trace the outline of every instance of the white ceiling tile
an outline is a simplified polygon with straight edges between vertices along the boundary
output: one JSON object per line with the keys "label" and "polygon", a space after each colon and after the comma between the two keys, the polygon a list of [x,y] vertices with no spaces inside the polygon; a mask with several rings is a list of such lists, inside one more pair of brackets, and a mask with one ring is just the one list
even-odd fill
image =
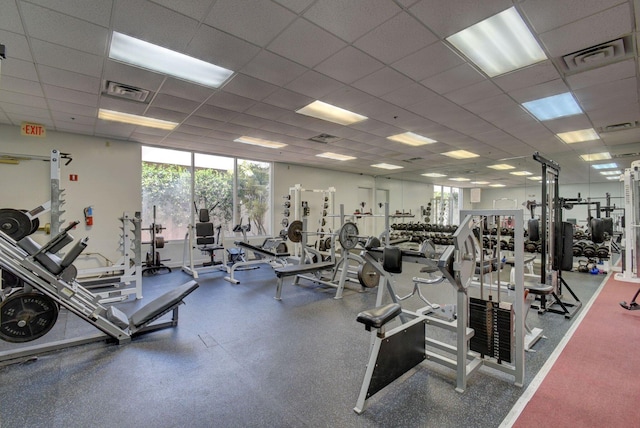
{"label": "white ceiling tile", "polygon": [[371,95],[350,86],[344,86],[321,98],[324,102],[341,107],[341,108],[357,110],[357,106],[361,104],[373,101],[376,98]]}
{"label": "white ceiling tile", "polygon": [[1,66],[1,70],[2,76],[8,76],[15,77],[27,80],[38,81],[38,77],[35,66],[33,62],[20,60],[13,57],[10,61],[3,61]]}
{"label": "white ceiling tile", "polygon": [[451,69],[421,81],[422,84],[427,87],[440,94],[442,94],[453,91],[484,80],[486,78],[476,71],[473,67],[468,64],[462,64]]}
{"label": "white ceiling tile", "polygon": [[515,103],[510,97],[505,94],[500,94],[500,95],[489,97],[472,102],[465,105],[465,108],[472,112],[476,114],[481,114],[485,112],[497,109],[518,108],[520,107],[519,104]]}
{"label": "white ceiling tile", "polygon": [[[606,144],[611,145],[615,145],[628,143],[629,141],[633,141],[640,142],[640,128],[633,128],[635,129],[624,130],[612,132],[605,133],[601,133],[600,135],[602,139]],[[640,143],[636,143],[635,147],[636,153],[640,148]]]}
{"label": "white ceiling tile", "polygon": [[146,0],[128,0],[117,2],[112,21],[112,30],[161,46],[184,53],[185,48],[199,26],[199,21],[185,16]]}
{"label": "white ceiling tile", "polygon": [[95,118],[97,117],[97,108],[90,108],[84,105],[75,104],[63,101],[50,99],[48,103],[54,111],[65,112],[69,117],[78,116],[89,116]]}
{"label": "white ceiling tile", "polygon": [[209,25],[263,47],[267,45],[270,41],[292,22],[296,15],[276,3],[264,1],[257,2],[251,1],[225,0],[218,0],[205,20]]}
{"label": "white ceiling tile", "polygon": [[[110,110],[118,111],[132,114],[143,115],[147,108],[147,104],[113,97],[106,96],[102,95],[99,100],[99,108]],[[51,100],[48,101],[51,103]]]}
{"label": "white ceiling tile", "polygon": [[434,0],[425,0],[411,7],[410,10],[421,21],[435,33],[442,38],[449,36],[463,29],[498,13],[512,6],[511,0],[485,0],[481,1],[473,0],[440,1]]}
{"label": "white ceiling tile", "polygon": [[387,65],[437,41],[439,39],[413,17],[404,11],[382,24],[355,42],[353,45],[379,59]]}
{"label": "white ceiling tile", "polygon": [[34,81],[21,79],[13,77],[7,76],[2,76],[0,79],[0,90],[11,92],[17,94],[23,94],[38,97],[44,97],[40,83]]}
{"label": "white ceiling tile", "polygon": [[266,119],[277,120],[289,112],[289,110],[283,109],[269,104],[261,103],[257,103],[245,111],[245,113],[262,118]]}
{"label": "white ceiling tile", "polygon": [[55,127],[57,131],[73,133],[78,134],[93,134],[95,127],[95,123],[98,119],[94,119],[93,123],[89,124],[78,123],[74,122],[64,121],[60,120],[55,122]]}
{"label": "white ceiling tile", "polygon": [[99,77],[102,71],[103,61],[102,57],[42,41],[40,40],[31,40],[31,48],[33,52],[34,60],[36,63],[91,76]]}
{"label": "white ceiling tile", "polygon": [[414,83],[412,80],[404,76],[395,70],[389,67],[385,67],[353,83],[353,86],[362,90],[363,91],[376,96],[380,96]]}
{"label": "white ceiling tile", "polygon": [[521,103],[567,92],[570,90],[562,80],[558,79],[558,80],[551,81],[521,89],[516,90],[509,92],[509,95],[518,102]]}
{"label": "white ceiling tile", "polygon": [[313,67],[346,46],[346,44],[326,31],[307,21],[298,19],[277,37],[272,43],[267,46],[269,50],[281,55],[308,67]]}
{"label": "white ceiling tile", "polygon": [[618,124],[629,123],[633,123],[640,118],[640,105],[636,102],[629,104],[620,104],[608,105],[602,108],[589,111],[588,116],[595,127],[600,127]]}
{"label": "white ceiling tile", "polygon": [[263,50],[246,65],[242,68],[241,72],[248,75],[279,86],[282,86],[292,81],[308,70],[306,68],[295,63],[270,52]]}
{"label": "white ceiling tile", "polygon": [[398,106],[405,107],[415,104],[422,101],[426,98],[434,95],[433,91],[418,83],[413,83],[406,86],[404,86],[394,91],[384,95],[381,98]]}
{"label": "white ceiling tile", "polygon": [[169,110],[160,108],[155,108],[151,107],[146,110],[145,116],[156,118],[158,119],[180,123],[187,117],[187,114],[173,110]]}
{"label": "white ceiling tile", "polygon": [[456,90],[447,93],[445,97],[458,104],[463,105],[499,95],[503,93],[501,89],[496,86],[491,80],[487,80]]}
{"label": "white ceiling tile", "polygon": [[156,92],[165,79],[163,75],[150,71],[113,61],[106,61],[104,74],[103,76],[105,81],[111,81]]}
{"label": "white ceiling tile", "polygon": [[96,115],[88,116],[65,113],[61,111],[56,111],[58,112],[54,112],[53,117],[54,122],[58,125],[62,122],[76,123],[81,125],[94,126],[97,120]]}
{"label": "white ceiling tile", "polygon": [[392,17],[401,10],[392,2],[385,0],[336,0],[332,1],[321,1],[317,2],[304,13],[304,17],[315,23],[348,42],[352,42]]}
{"label": "white ceiling tile", "polygon": [[46,84],[77,90],[84,92],[98,92],[101,88],[101,82],[99,78],[84,75],[65,70],[39,65],[38,70],[41,81]]}
{"label": "white ceiling tile", "polygon": [[421,80],[445,71],[464,63],[464,59],[442,42],[437,42],[393,63],[392,67],[406,75],[416,80]]}
{"label": "white ceiling tile", "polygon": [[[290,136],[302,139],[307,139],[317,135],[317,132],[304,129],[287,124],[271,121],[264,125],[262,129],[272,132]],[[287,142],[284,139],[283,142]]]}
{"label": "white ceiling tile", "polygon": [[264,99],[263,102],[290,110],[296,110],[314,101],[314,99],[290,90],[281,88],[276,91]]}
{"label": "white ceiling tile", "polygon": [[163,94],[171,95],[182,98],[187,98],[199,104],[209,98],[216,90],[212,88],[203,86],[193,83],[169,77],[167,77],[158,93]]}
{"label": "white ceiling tile", "polygon": [[99,96],[95,93],[84,92],[48,85],[43,85],[44,92],[46,97],[49,98],[73,103],[86,105],[92,107],[96,107],[98,104],[98,100]]}
{"label": "white ceiling tile", "polygon": [[561,77],[553,64],[549,59],[544,61],[497,77],[492,80],[501,88],[507,92],[531,86],[561,78]]}
{"label": "white ceiling tile", "polygon": [[42,40],[80,50],[88,53],[100,55],[104,53],[106,48],[108,37],[108,29],[70,16],[58,13],[42,7],[23,2],[21,5],[21,11],[29,25],[27,27],[27,31],[31,37]]}
{"label": "white ceiling tile", "polygon": [[192,124],[182,123],[179,127],[179,133],[198,136],[207,136],[211,129],[190,125]]}
{"label": "white ceiling tile", "polygon": [[23,121],[28,121],[30,117],[45,118],[50,119],[50,113],[47,109],[43,98],[39,99],[32,98],[28,100],[29,104],[21,104],[15,103],[15,100],[10,97],[4,97],[7,93],[3,91],[0,91],[0,108],[13,120],[17,117],[19,118],[18,122]]}
{"label": "white ceiling tile", "polygon": [[224,86],[223,91],[231,93],[255,100],[261,100],[277,90],[278,87],[269,83],[254,78],[243,74],[236,74],[231,81]]}
{"label": "white ceiling tile", "polygon": [[14,33],[8,31],[0,30],[0,39],[6,48],[6,54],[7,58],[14,58],[32,62],[33,60],[28,42],[25,36],[20,34]]}
{"label": "white ceiling tile", "polygon": [[[212,4],[215,3],[215,0],[195,0],[185,1],[165,0],[153,0],[154,2],[199,21],[205,18]],[[83,0],[75,0],[79,2]],[[47,0],[39,0],[42,1],[49,1]]]}
{"label": "white ceiling tile", "polygon": [[606,42],[627,34],[632,31],[631,20],[631,15],[628,2],[623,4],[553,30],[540,34],[540,39],[552,57],[559,57]]}
{"label": "white ceiling tile", "polygon": [[578,114],[580,115],[576,115],[543,122],[543,123],[551,132],[556,133],[566,132],[583,129],[591,128],[592,126],[587,116],[583,114]]}
{"label": "white ceiling tile", "polygon": [[343,86],[343,84],[320,73],[313,71],[309,71],[285,87],[299,93],[313,98],[318,99],[334,91]]}
{"label": "white ceiling tile", "polygon": [[236,111],[225,109],[214,105],[206,104],[200,107],[193,112],[194,115],[219,121],[224,122],[231,120],[234,117],[238,115],[238,112]]}
{"label": "white ceiling tile", "polygon": [[101,136],[113,136],[122,138],[127,139],[138,127],[134,125],[124,124],[116,122],[101,120],[97,120],[95,130],[96,135]]}
{"label": "white ceiling tile", "polygon": [[575,90],[604,83],[627,78],[635,76],[635,61],[631,58],[630,60],[619,62],[576,74],[568,76],[567,81],[572,89]]}
{"label": "white ceiling tile", "polygon": [[[24,34],[24,30],[20,16],[18,10],[14,1],[4,1],[2,4],[2,14],[0,14],[0,29],[5,30],[9,32],[15,33]],[[3,39],[3,44],[5,43]]]}
{"label": "white ceiling tile", "polygon": [[219,128],[223,123],[221,121],[204,117],[198,116],[194,114],[186,119],[181,125],[182,126],[187,125],[206,129],[210,132],[211,130]]}
{"label": "white ceiling tile", "polygon": [[230,93],[220,91],[215,93],[212,97],[208,99],[206,104],[216,106],[233,111],[240,112],[244,111],[251,106],[257,102],[251,99]]}
{"label": "white ceiling tile", "polygon": [[615,104],[622,105],[638,102],[637,85],[637,79],[633,77],[625,79],[589,87],[574,91],[574,93],[581,107],[587,112],[607,107]]}
{"label": "white ceiling tile", "polygon": [[564,0],[560,1],[556,0],[523,0],[520,5],[525,17],[530,21],[536,32],[541,33],[554,29],[597,13],[623,2],[623,0]]}
{"label": "white ceiling tile", "polygon": [[346,83],[351,83],[385,66],[379,61],[357,49],[351,46],[348,46],[316,66],[314,70],[327,75],[339,81]]}
{"label": "white ceiling tile", "polygon": [[150,105],[150,108],[162,108],[167,110],[171,110],[184,113],[190,113],[199,107],[200,103],[190,100],[169,95],[163,94],[157,94],[153,99]]}
{"label": "white ceiling tile", "polygon": [[314,2],[314,0],[273,0],[285,7],[291,10],[296,14],[301,12],[307,8],[310,4]]}
{"label": "white ceiling tile", "polygon": [[228,34],[206,25],[201,25],[185,49],[185,53],[196,58],[236,71],[240,70],[252,58],[260,52],[260,48],[241,39]]}

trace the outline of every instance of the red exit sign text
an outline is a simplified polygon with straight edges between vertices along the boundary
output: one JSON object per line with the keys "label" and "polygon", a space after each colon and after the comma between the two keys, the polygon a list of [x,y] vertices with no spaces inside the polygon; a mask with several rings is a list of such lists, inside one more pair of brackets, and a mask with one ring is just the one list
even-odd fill
{"label": "red exit sign text", "polygon": [[46,128],[42,125],[35,123],[23,122],[21,125],[21,134],[25,136],[44,137],[46,136]]}

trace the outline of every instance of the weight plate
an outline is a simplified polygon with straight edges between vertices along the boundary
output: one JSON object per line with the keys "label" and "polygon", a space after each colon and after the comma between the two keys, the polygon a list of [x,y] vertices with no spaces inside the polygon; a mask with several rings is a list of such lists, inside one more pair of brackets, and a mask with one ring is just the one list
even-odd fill
{"label": "weight plate", "polygon": [[19,343],[31,341],[43,336],[52,328],[56,321],[58,316],[58,305],[54,300],[43,294],[35,292],[25,293],[20,292],[11,295],[0,304],[0,339],[13,343]]}
{"label": "weight plate", "polygon": [[287,218],[283,218],[281,222],[282,227],[286,227],[285,228],[289,225],[289,220]]}
{"label": "weight plate", "polygon": [[338,239],[340,243],[343,248],[348,250],[352,249],[356,247],[358,243],[358,228],[356,224],[352,222],[345,222],[343,226],[341,227],[338,235]]}
{"label": "weight plate", "polygon": [[373,264],[369,262],[365,262],[364,264],[359,265],[357,275],[358,273],[358,279],[360,283],[363,287],[369,288],[373,288],[378,286],[380,278],[380,273],[374,268]]}
{"label": "weight plate", "polygon": [[[40,222],[38,218],[35,218],[31,220],[31,228],[29,234],[30,235],[36,232],[38,229],[40,225]],[[26,213],[29,211],[22,209],[21,212]]]}
{"label": "weight plate", "polygon": [[287,232],[287,236],[292,242],[296,243],[301,242],[302,239],[303,225],[302,221],[298,220],[294,220],[296,221],[291,222],[288,228]]}
{"label": "weight plate", "polygon": [[8,208],[0,209],[0,230],[1,230],[12,238],[17,241],[29,235],[31,232],[33,225],[27,214],[19,210]]}

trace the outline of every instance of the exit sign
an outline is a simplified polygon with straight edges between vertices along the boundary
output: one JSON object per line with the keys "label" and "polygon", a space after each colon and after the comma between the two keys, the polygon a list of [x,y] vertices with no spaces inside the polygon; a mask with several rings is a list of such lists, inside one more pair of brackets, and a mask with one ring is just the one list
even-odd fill
{"label": "exit sign", "polygon": [[21,127],[21,134],[25,136],[40,137],[46,137],[46,128],[42,125],[36,123],[22,122]]}

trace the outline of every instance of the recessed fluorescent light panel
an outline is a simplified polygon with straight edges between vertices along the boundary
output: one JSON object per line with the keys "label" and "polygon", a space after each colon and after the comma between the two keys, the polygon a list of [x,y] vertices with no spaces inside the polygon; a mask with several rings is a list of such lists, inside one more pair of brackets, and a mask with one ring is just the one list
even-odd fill
{"label": "recessed fluorescent light panel", "polygon": [[387,137],[387,139],[411,146],[420,146],[433,143],[437,141],[412,132],[406,132],[404,133],[395,135]]}
{"label": "recessed fluorescent light panel", "polygon": [[420,175],[428,177],[437,178],[446,177],[446,175],[445,174],[437,173],[425,173]]}
{"label": "recessed fluorescent light panel", "polygon": [[468,178],[458,177],[454,177],[456,178],[450,178],[449,180],[453,181],[462,182],[470,181],[470,179]]}
{"label": "recessed fluorescent light panel", "polygon": [[621,178],[618,176],[608,176],[610,177],[605,177],[609,180],[618,180]]}
{"label": "recessed fluorescent light panel", "polygon": [[618,168],[618,165],[615,163],[605,163],[607,164],[602,164],[592,165],[592,169],[593,168],[597,170],[605,169],[609,169]]}
{"label": "recessed fluorescent light panel", "polygon": [[113,31],[109,54],[109,58],[152,71],[163,73],[184,80],[211,87],[218,88],[231,77],[233,71],[224,68],[154,44]]}
{"label": "recessed fluorescent light panel", "polygon": [[296,111],[297,113],[340,124],[343,125],[348,125],[368,119],[367,117],[332,105],[321,101],[316,100],[308,105]]}
{"label": "recessed fluorescent light panel", "polygon": [[162,129],[167,130],[173,130],[179,123],[147,117],[103,109],[99,109],[98,118],[100,119],[125,123],[142,126]]}
{"label": "recessed fluorescent light panel", "polygon": [[596,140],[600,138],[593,128],[589,128],[585,129],[555,134],[560,138],[566,143],[570,144],[587,141]]}
{"label": "recessed fluorescent light panel", "polygon": [[447,152],[441,154],[443,155],[457,159],[465,159],[470,158],[479,157],[479,155],[465,150],[457,150],[453,151]]}
{"label": "recessed fluorescent light panel", "polygon": [[487,181],[474,181],[472,182],[470,183],[472,184],[481,185],[485,185],[490,183]]}
{"label": "recessed fluorescent light panel", "polygon": [[234,142],[237,142],[252,145],[268,148],[272,148],[274,149],[281,148],[287,146],[287,144],[283,143],[266,140],[258,138],[250,137],[246,136],[242,136],[234,140]]}
{"label": "recessed fluorescent light panel", "polygon": [[491,184],[490,187],[504,187],[507,185],[503,184]]}
{"label": "recessed fluorescent light panel", "polygon": [[381,163],[377,164],[371,165],[372,167],[385,169],[392,170],[397,169],[401,169],[404,167],[391,164],[384,163]]}
{"label": "recessed fluorescent light panel", "polygon": [[565,93],[548,97],[523,103],[522,105],[539,120],[544,121],[583,113],[581,109],[570,92]]}
{"label": "recessed fluorescent light panel", "polygon": [[352,160],[356,159],[356,157],[344,155],[342,155],[330,152],[326,152],[317,155],[315,156],[334,160],[343,161]]}
{"label": "recessed fluorescent light panel", "polygon": [[539,181],[542,180],[542,176],[535,176],[533,177],[527,177],[527,179],[535,181]]}
{"label": "recessed fluorescent light panel", "polygon": [[600,172],[602,175],[609,176],[616,175],[620,175],[623,173],[619,170],[613,170],[611,171],[602,171]]}
{"label": "recessed fluorescent light panel", "polygon": [[588,162],[602,160],[611,159],[611,157],[610,153],[606,152],[601,152],[603,153],[588,154],[580,155],[581,159]]}
{"label": "recessed fluorescent light panel", "polygon": [[486,19],[451,36],[446,39],[480,68],[490,77],[497,76],[545,60],[546,56],[522,19],[514,7],[512,7],[502,12]]}
{"label": "recessed fluorescent light panel", "polygon": [[517,171],[513,172],[510,172],[510,174],[518,176],[527,176],[532,175],[532,173],[527,171]]}
{"label": "recessed fluorescent light panel", "polygon": [[515,167],[507,164],[497,164],[493,165],[490,165],[486,167],[497,170],[504,170],[515,169]]}

